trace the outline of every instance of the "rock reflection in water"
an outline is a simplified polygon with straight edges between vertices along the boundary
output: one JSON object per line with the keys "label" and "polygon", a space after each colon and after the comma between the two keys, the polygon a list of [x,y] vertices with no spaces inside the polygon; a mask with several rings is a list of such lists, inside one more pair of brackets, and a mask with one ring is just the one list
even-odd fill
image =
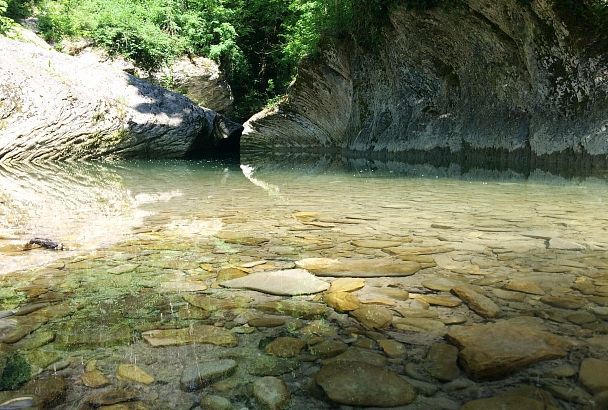
{"label": "rock reflection in water", "polygon": [[[23,235],[24,227],[46,227],[28,205],[38,200],[60,205],[62,196],[72,193],[64,221],[47,226],[77,238],[76,227],[86,232],[88,217],[95,229],[118,234],[117,242],[74,257],[66,255],[58,262],[29,270],[26,259],[21,270],[0,276],[3,294],[0,300],[0,359],[9,352],[31,367],[30,382],[14,392],[0,392],[0,403],[35,392],[36,400],[54,401],[61,408],[120,405],[124,408],[243,408],[330,409],[339,404],[361,407],[408,405],[431,409],[500,408],[519,402],[526,408],[581,408],[604,399],[608,330],[608,239],[605,209],[608,193],[606,181],[595,177],[573,180],[543,172],[463,170],[427,166],[325,158],[306,168],[291,158],[279,164],[263,161],[248,162],[244,167],[185,162],[75,165],[65,177],[57,167],[17,169],[0,174],[14,189],[5,192],[4,209],[24,209],[24,221],[13,216],[12,235]],[[74,195],[82,188],[83,205]],[[109,198],[94,207],[96,197]]]}

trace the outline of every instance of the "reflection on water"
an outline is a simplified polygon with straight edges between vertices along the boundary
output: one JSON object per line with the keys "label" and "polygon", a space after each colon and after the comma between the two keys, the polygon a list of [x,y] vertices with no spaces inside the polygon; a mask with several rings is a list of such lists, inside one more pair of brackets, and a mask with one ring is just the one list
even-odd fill
{"label": "reflection on water", "polygon": [[[583,359],[604,357],[608,331],[608,183],[599,173],[568,178],[538,170],[487,170],[457,165],[440,166],[322,157],[311,164],[291,156],[279,162],[253,160],[242,165],[193,162],[147,162],[78,164],[16,165],[0,167],[0,346],[30,364],[32,382],[15,393],[0,392],[0,403],[26,393],[38,383],[63,383],[58,408],[91,408],[122,403],[127,408],[206,408],[206,397],[239,408],[330,409],[339,403],[357,406],[403,405],[415,400],[417,408],[454,408],[480,397],[499,395],[508,387],[543,388],[553,404],[570,409],[589,403],[593,393],[584,377],[577,376]],[[36,235],[64,242],[71,251],[23,250],[23,244]],[[313,280],[299,272],[299,281],[276,272],[271,284],[255,275],[299,266],[318,276]],[[283,280],[286,289],[320,287],[306,296],[284,294],[275,286]],[[373,387],[380,367],[395,389]],[[466,339],[458,329],[491,336]],[[536,390],[524,390],[517,397],[539,397]],[[238,280],[258,281],[244,287],[261,291],[240,289]],[[418,394],[404,395],[403,381]],[[330,286],[317,280],[331,282],[330,295],[318,293]],[[264,401],[279,396],[280,405]],[[479,331],[482,323],[498,325]],[[353,386],[345,398],[343,386]]]}

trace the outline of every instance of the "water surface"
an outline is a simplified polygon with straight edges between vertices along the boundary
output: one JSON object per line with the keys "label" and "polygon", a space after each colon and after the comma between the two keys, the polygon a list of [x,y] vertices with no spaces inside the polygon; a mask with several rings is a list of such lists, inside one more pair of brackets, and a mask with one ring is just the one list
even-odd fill
{"label": "water surface", "polygon": [[[357,295],[364,303],[391,308],[396,316],[405,309],[435,311],[447,326],[485,321],[463,304],[453,307],[425,303],[423,296],[434,291],[421,283],[431,278],[447,278],[477,286],[502,308],[502,317],[537,316],[556,333],[583,341],[607,333],[608,263],[608,181],[600,175],[565,178],[539,170],[517,171],[372,162],[361,160],[337,161],[325,158],[312,163],[276,162],[233,164],[207,162],[64,163],[41,165],[4,165],[0,167],[0,270],[3,286],[0,310],[13,310],[42,303],[44,313],[32,318],[34,332],[17,344],[49,331],[51,335],[36,358],[25,348],[21,349],[42,377],[57,372],[57,363],[68,364],[59,374],[77,381],[87,362],[95,359],[114,387],[134,386],[114,377],[118,363],[139,363],[158,380],[150,385],[135,384],[139,401],[150,408],[190,408],[201,396],[178,389],[182,367],[195,358],[239,357],[239,363],[248,363],[263,352],[264,340],[286,334],[298,337],[313,321],[302,318],[278,328],[255,328],[246,323],[256,312],[252,304],[278,298],[258,292],[221,289],[220,281],[254,272],[293,268],[303,258],[389,259],[422,262],[422,271],[404,278],[370,278]],[[253,364],[240,366],[229,390],[211,389],[238,405],[257,408],[247,385],[259,374],[281,375],[293,394],[288,408],[331,408],[329,399],[316,396],[303,386],[321,362],[300,357],[292,372],[250,370]],[[193,321],[229,329],[240,338],[238,348],[211,346],[151,348],[141,339],[143,331],[192,326]],[[429,400],[444,398],[458,404],[524,382],[542,367],[532,368],[501,382],[473,383],[473,389],[427,395]],[[426,328],[402,333],[391,327],[392,337],[410,346],[414,363],[422,364],[428,346],[442,337]],[[542,295],[573,295],[586,298],[582,311],[589,314],[585,320],[568,318],[573,312],[541,303]],[[359,335],[363,339],[375,337],[338,317],[331,316],[322,323],[336,328],[335,337],[352,346]],[[45,237],[63,243],[66,250],[24,249],[24,244],[33,237]],[[62,408],[73,408],[81,398],[96,392],[78,383],[67,395]],[[542,290],[537,293],[508,289],[513,280],[536,285]],[[200,309],[183,295],[190,293],[211,298]],[[408,290],[410,298],[398,298],[386,288]],[[374,247],[364,240],[392,241],[394,246]],[[566,358],[557,364],[578,366],[576,359]],[[579,405],[559,397],[562,406],[575,408]],[[403,361],[389,365],[403,373]],[[580,388],[573,379],[563,385]],[[307,296],[299,299],[319,301],[319,297]]]}

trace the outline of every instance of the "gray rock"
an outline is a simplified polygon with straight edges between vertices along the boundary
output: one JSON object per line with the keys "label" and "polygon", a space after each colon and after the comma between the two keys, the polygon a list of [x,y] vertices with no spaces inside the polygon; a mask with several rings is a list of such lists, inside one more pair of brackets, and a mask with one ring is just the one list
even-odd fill
{"label": "gray rock", "polygon": [[0,107],[0,161],[17,160],[36,160],[153,157],[180,158],[205,145],[212,145],[214,127],[219,115],[212,111],[198,106],[187,98],[136,78],[120,70],[46,49],[0,37],[0,98],[3,102]]}
{"label": "gray rock", "polygon": [[210,59],[203,57],[197,56],[195,57],[185,57],[177,60],[168,67],[164,67],[160,70],[152,73],[152,79],[157,83],[161,85],[168,82],[171,88],[178,90],[200,105],[218,112],[229,112],[234,99],[232,95],[231,88],[227,82],[217,63]]}
{"label": "gray rock", "polygon": [[332,401],[342,404],[357,406],[368,406],[391,407],[399,406],[411,403],[416,397],[416,391],[410,384],[393,372],[387,369],[360,362],[343,363],[339,362],[325,366],[315,375],[314,379]]}
{"label": "gray rock", "polygon": [[532,4],[510,1],[483,2],[467,0],[464,7],[439,7],[414,12],[404,5],[389,8],[386,19],[391,23],[380,30],[372,48],[365,48],[365,42],[350,39],[336,40],[324,47],[318,58],[304,61],[285,101],[277,107],[257,114],[247,122],[241,144],[245,158],[260,151],[272,152],[324,147],[340,148],[352,151],[387,153],[396,157],[400,151],[442,149],[448,154],[470,147],[509,150],[530,150],[538,155],[569,150],[599,154],[608,153],[608,131],[605,126],[608,82],[596,83],[596,73],[606,69],[608,63],[586,47],[589,40],[572,43],[570,24],[561,17],[554,2],[544,0]]}
{"label": "gray rock", "polygon": [[201,399],[200,405],[203,410],[229,410],[233,408],[231,402],[227,399],[223,397],[215,395],[207,395]]}
{"label": "gray rock", "polygon": [[257,379],[253,384],[253,393],[255,397],[262,406],[263,408],[273,410],[279,410],[285,408],[290,398],[289,390],[283,381],[276,377],[268,376]]}
{"label": "gray rock", "polygon": [[257,272],[238,278],[225,281],[220,283],[221,286],[231,288],[241,288],[255,290],[270,294],[292,296],[318,293],[326,290],[330,287],[329,283],[319,279],[304,269],[290,269],[288,270],[283,270],[264,272]]}
{"label": "gray rock", "polygon": [[211,361],[192,364],[184,368],[180,381],[181,388],[185,391],[195,391],[216,381],[232,374],[236,369],[237,365],[236,361],[229,359],[222,359]]}
{"label": "gray rock", "polygon": [[568,250],[584,250],[585,246],[572,241],[567,240],[562,238],[554,237],[549,240],[547,246],[549,249]]}

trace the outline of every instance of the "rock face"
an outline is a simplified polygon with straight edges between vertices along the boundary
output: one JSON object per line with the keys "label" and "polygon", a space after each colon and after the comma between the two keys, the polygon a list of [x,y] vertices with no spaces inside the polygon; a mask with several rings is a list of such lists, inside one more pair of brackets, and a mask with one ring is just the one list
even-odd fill
{"label": "rock face", "polygon": [[362,39],[337,40],[326,46],[317,60],[304,62],[286,100],[276,108],[258,113],[247,122],[241,144],[243,151],[294,150],[315,149],[375,152],[390,156],[403,151],[441,149],[454,153],[468,148],[477,149],[529,150],[538,155],[566,151],[605,155],[608,151],[607,111],[608,105],[608,62],[605,55],[594,51],[589,41],[579,38],[585,30],[561,15],[572,10],[561,10],[555,0],[516,1],[467,0],[422,10],[412,10],[398,4],[388,10],[388,20],[373,47],[364,47]]}
{"label": "rock face", "polygon": [[172,65],[152,74],[152,78],[159,84],[170,83],[172,88],[178,90],[191,99],[200,105],[221,113],[227,113],[231,110],[232,104],[234,99],[232,95],[231,89],[219,67],[213,60],[203,57],[184,57],[174,62]]}
{"label": "rock face", "polygon": [[213,111],[198,106],[186,98],[131,76],[120,70],[32,45],[1,37],[0,42],[0,161],[23,160],[118,158],[181,158],[194,151],[200,152],[203,147],[212,147],[232,138],[238,138],[240,128]]}

